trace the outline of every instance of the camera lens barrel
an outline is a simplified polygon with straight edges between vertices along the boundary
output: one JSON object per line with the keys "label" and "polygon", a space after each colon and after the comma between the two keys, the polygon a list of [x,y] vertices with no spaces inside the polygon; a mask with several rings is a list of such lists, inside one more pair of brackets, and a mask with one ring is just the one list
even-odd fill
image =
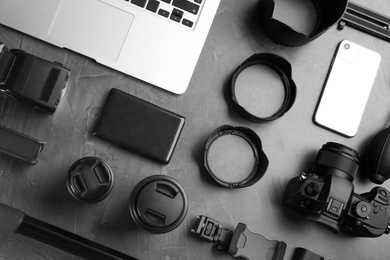
{"label": "camera lens barrel", "polygon": [[351,182],[353,181],[357,173],[359,166],[358,152],[353,149],[341,144],[332,142],[328,142],[322,146],[318,153],[314,164],[312,168],[312,172],[319,174],[332,174],[346,179]]}

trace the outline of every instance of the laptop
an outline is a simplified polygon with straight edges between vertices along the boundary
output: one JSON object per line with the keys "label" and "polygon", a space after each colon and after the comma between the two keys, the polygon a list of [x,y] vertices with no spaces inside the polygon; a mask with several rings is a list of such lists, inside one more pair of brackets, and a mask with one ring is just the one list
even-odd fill
{"label": "laptop", "polygon": [[181,94],[186,91],[213,20],[221,0],[27,0],[5,0],[1,2],[0,15],[0,24],[14,29],[57,46],[71,50],[91,58],[99,63],[176,94]]}

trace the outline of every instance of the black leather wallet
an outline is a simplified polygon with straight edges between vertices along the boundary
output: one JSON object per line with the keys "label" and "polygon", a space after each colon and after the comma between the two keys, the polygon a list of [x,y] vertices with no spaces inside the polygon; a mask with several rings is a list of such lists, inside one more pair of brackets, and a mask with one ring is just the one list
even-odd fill
{"label": "black leather wallet", "polygon": [[107,140],[119,145],[131,151],[167,164],[171,158],[185,122],[184,117],[117,89],[112,88],[109,93],[99,118],[94,128],[93,134]]}

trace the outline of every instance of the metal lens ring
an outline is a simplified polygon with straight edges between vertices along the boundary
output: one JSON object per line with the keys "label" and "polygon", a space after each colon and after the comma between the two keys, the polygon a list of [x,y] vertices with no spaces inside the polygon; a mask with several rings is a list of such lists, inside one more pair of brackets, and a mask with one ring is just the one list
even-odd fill
{"label": "metal lens ring", "polygon": [[[263,123],[267,122],[272,121],[281,117],[292,107],[295,101],[297,91],[295,83],[292,78],[292,70],[291,65],[288,61],[278,55],[267,53],[262,54],[255,54],[247,59],[237,68],[233,74],[231,81],[231,97],[233,104],[236,109],[242,116],[248,120],[259,123]],[[248,108],[241,103],[237,97],[236,88],[236,83],[237,79],[242,72],[246,69],[255,65],[263,65],[267,67],[276,72],[281,79],[284,87],[284,99],[282,104],[280,107],[273,115],[265,117],[261,117],[250,112]]]}
{"label": "metal lens ring", "polygon": [[280,44],[287,46],[301,46],[317,38],[338,22],[342,17],[347,8],[348,0],[311,0],[317,12],[317,20],[313,30],[308,36],[295,30],[290,26],[280,21],[273,18],[275,4],[274,0],[262,0],[259,4],[259,14],[264,30],[271,39]]}
{"label": "metal lens ring", "polygon": [[212,132],[206,143],[204,158],[204,165],[211,177],[220,185],[230,188],[241,188],[250,186],[259,181],[266,171],[268,166],[268,159],[262,149],[261,141],[258,135],[250,129],[245,127],[235,127],[227,125],[223,125]]}

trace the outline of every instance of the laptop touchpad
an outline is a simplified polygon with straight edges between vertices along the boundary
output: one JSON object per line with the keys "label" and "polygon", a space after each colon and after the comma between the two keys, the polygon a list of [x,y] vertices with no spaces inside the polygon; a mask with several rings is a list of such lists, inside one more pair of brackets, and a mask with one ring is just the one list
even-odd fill
{"label": "laptop touchpad", "polygon": [[117,8],[99,1],[93,0],[67,0],[62,2],[51,27],[49,31],[49,35],[59,40],[61,44],[65,47],[96,59],[100,57],[111,60],[117,60],[135,15],[133,15]]}

